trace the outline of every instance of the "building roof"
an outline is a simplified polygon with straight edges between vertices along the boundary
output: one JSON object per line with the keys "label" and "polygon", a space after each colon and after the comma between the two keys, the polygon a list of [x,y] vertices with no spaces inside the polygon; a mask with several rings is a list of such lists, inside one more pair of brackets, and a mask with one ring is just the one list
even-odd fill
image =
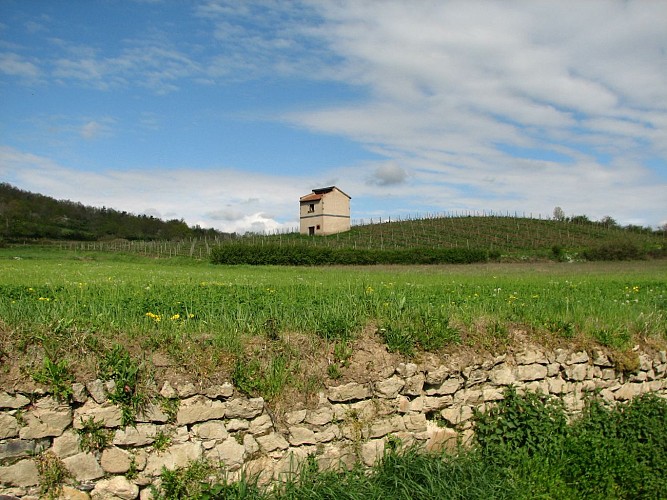
{"label": "building roof", "polygon": [[322,194],[311,193],[300,198],[300,202],[305,202],[316,201],[320,200],[323,196]]}
{"label": "building roof", "polygon": [[315,201],[321,199],[323,195],[332,191],[335,189],[350,199],[351,197],[335,186],[328,186],[330,187],[319,188],[313,189],[311,194],[306,195],[300,198],[300,201],[304,202],[305,201]]}

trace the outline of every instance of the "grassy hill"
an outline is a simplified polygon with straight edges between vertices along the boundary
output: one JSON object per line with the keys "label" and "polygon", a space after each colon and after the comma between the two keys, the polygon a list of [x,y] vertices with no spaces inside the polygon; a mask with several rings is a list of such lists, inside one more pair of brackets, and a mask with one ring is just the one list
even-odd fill
{"label": "grassy hill", "polygon": [[356,226],[348,232],[329,236],[313,238],[295,234],[270,236],[267,241],[307,241],[316,245],[376,249],[425,247],[448,248],[479,248],[506,252],[545,249],[550,249],[555,245],[575,249],[580,249],[607,243],[630,242],[643,247],[659,247],[666,242],[664,233],[638,227],[623,228],[617,225],[593,222],[584,217],[562,220],[541,220],[528,218],[496,216],[469,216],[447,217],[437,217],[395,221]]}
{"label": "grassy hill", "polygon": [[584,215],[559,220],[504,216],[441,216],[380,222],[354,226],[350,231],[334,235],[314,237],[292,233],[266,235],[250,234],[242,235],[221,233],[212,229],[190,228],[181,220],[164,221],[148,216],[139,216],[105,208],[95,208],[22,191],[7,184],[0,184],[0,241],[54,240],[71,249],[88,250],[119,251],[149,255],[208,258],[215,247],[233,244],[252,252],[256,246],[343,249],[375,252],[382,251],[428,250],[441,251],[450,249],[481,250],[511,258],[553,258],[566,259],[588,253],[589,258],[597,253],[597,258],[634,258],[647,255],[664,256],[667,239],[666,232],[636,226],[622,227],[608,217],[599,222],[591,221]]}
{"label": "grassy hill", "polygon": [[510,217],[476,216],[472,217],[440,217],[369,224],[354,226],[349,232],[326,236],[309,236],[292,233],[266,235],[254,234],[191,238],[175,241],[129,241],[123,240],[61,243],[65,248],[86,251],[91,250],[124,252],[163,257],[192,257],[206,260],[217,247],[233,246],[242,252],[254,253],[257,248],[293,248],[292,252],[319,248],[349,250],[361,250],[369,252],[417,250],[423,251],[464,250],[483,250],[510,260],[555,258],[563,260],[588,256],[589,260],[622,260],[647,256],[664,258],[667,246],[666,232],[636,227],[622,227],[590,221],[584,217],[560,221]]}

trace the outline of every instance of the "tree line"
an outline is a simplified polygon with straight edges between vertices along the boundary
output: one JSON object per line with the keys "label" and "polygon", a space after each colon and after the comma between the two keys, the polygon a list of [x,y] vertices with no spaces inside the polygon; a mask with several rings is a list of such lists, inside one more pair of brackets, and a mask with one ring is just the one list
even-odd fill
{"label": "tree line", "polygon": [[21,190],[7,183],[0,183],[0,239],[11,242],[32,239],[94,241],[119,238],[130,240],[181,240],[189,238],[213,238],[224,234],[214,229],[188,226],[183,219],[164,220],[148,215],[138,215],[105,207],[97,208],[66,200],[59,200],[43,195]]}

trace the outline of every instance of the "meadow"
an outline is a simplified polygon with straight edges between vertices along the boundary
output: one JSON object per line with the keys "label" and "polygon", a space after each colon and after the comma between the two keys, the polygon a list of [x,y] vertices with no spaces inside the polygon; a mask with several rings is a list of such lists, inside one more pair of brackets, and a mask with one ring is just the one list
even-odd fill
{"label": "meadow", "polygon": [[[640,342],[665,343],[667,339],[667,266],[664,260],[616,263],[499,263],[435,266],[280,267],[276,266],[218,266],[186,258],[156,259],[119,254],[73,252],[31,247],[0,248],[0,322],[4,359],[17,359],[24,374],[38,369],[42,358],[65,360],[73,372],[95,370],[95,360],[119,344],[135,354],[162,353],[175,365],[199,377],[236,375],[235,382],[270,399],[278,395],[292,373],[307,370],[306,356],[320,349],[328,353],[327,377],[335,379],[343,375],[355,341],[363,335],[375,335],[390,351],[406,357],[463,346],[479,350],[501,351],[516,339],[517,333],[542,343],[564,342],[602,345],[621,353]],[[310,379],[313,390],[324,382]]]}

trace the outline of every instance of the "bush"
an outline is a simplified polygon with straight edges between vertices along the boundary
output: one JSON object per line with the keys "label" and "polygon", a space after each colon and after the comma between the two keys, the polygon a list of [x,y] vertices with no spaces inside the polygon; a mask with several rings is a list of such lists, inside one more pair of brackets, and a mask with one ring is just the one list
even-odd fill
{"label": "bush", "polygon": [[371,250],[367,249],[337,248],[329,248],[306,245],[292,245],[230,243],[212,249],[211,261],[215,264],[238,265],[242,264],[251,265],[365,265],[388,264],[461,264],[479,262],[487,262],[490,258],[497,259],[499,254],[477,249],[464,249],[460,248],[448,249],[427,248]]}
{"label": "bush", "polygon": [[72,394],[72,383],[74,378],[69,368],[67,360],[63,359],[54,363],[48,356],[43,359],[43,365],[42,369],[32,374],[32,376],[35,381],[42,384],[50,386],[50,390],[55,398],[60,401],[68,401]]}
{"label": "bush", "polygon": [[583,256],[586,260],[595,261],[610,261],[633,260],[641,260],[646,258],[646,252],[633,243],[627,242],[618,242],[587,249],[583,251]]}
{"label": "bush", "polygon": [[520,397],[512,387],[505,394],[505,399],[485,414],[477,413],[475,417],[476,439],[484,459],[501,467],[518,480],[518,490],[528,492],[535,497],[562,498],[667,498],[667,445],[667,401],[652,394],[645,394],[628,403],[609,407],[597,399],[589,399],[582,415],[569,426],[562,403],[554,398],[530,393]]}
{"label": "bush", "polygon": [[504,399],[486,413],[475,413],[475,437],[484,456],[488,459],[506,465],[519,463],[523,460],[536,456],[548,458],[558,453],[562,446],[562,440],[566,433],[567,420],[561,400],[535,393],[529,393],[520,397],[513,386],[505,390]]}
{"label": "bush", "polygon": [[667,477],[663,474],[667,467],[667,402],[652,394],[645,394],[629,403],[610,409],[597,400],[591,401],[585,410],[583,417],[572,425],[565,448],[568,466],[563,469],[563,475],[567,481],[575,483],[582,497],[599,496],[633,498],[667,498]]}

